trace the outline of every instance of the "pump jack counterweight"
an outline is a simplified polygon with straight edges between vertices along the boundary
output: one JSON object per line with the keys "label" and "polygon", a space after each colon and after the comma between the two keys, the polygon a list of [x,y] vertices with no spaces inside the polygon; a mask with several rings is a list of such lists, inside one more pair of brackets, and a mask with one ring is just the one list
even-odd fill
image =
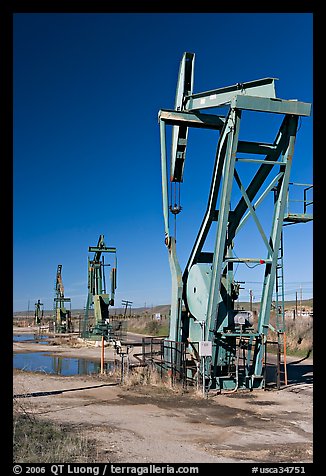
{"label": "pump jack counterweight", "polygon": [[[282,230],[284,221],[289,220],[286,207],[292,161],[299,118],[310,116],[310,103],[275,98],[275,78],[266,78],[195,94],[193,92],[194,64],[195,54],[186,52],[181,59],[174,110],[160,110],[158,116],[160,131],[163,208],[165,242],[168,252],[172,284],[170,327],[168,341],[186,344],[188,377],[194,379],[197,372],[202,372],[202,380],[208,388],[232,391],[242,388],[263,388],[265,384],[264,360],[275,281],[282,288],[283,273],[279,266],[284,266],[279,254],[282,247]],[[169,203],[168,181],[182,184],[189,131],[193,128],[216,130],[219,136],[206,210],[186,266],[182,273],[177,255],[176,240],[170,229],[170,212],[175,216],[183,209],[180,204]],[[256,323],[253,311],[235,310],[235,301],[239,298],[240,286],[234,277],[234,264],[238,267],[245,265],[249,268],[260,267],[263,276],[260,311]],[[279,116],[282,120],[274,141],[270,143],[240,140],[240,125],[248,118],[247,111],[252,115]],[[168,166],[166,147],[166,128],[172,125],[170,166]],[[246,234],[246,225],[251,221],[257,235],[257,243],[250,249],[251,238]],[[227,109],[226,115],[204,114],[201,109],[217,109],[222,106]],[[302,223],[312,220],[312,214],[295,215],[296,223]],[[207,251],[209,232],[215,233],[215,242],[212,251]],[[200,365],[200,348],[212,349],[210,355],[205,354],[204,364]],[[258,208],[264,209],[266,202],[269,213],[261,218]],[[169,356],[165,356],[168,366],[178,364],[167,361],[175,355],[171,351]],[[248,249],[248,255],[242,255],[245,244]],[[305,196],[305,204],[312,204]],[[266,197],[273,197],[271,204]],[[212,343],[205,347],[202,342]],[[285,297],[278,295],[278,300]]]}

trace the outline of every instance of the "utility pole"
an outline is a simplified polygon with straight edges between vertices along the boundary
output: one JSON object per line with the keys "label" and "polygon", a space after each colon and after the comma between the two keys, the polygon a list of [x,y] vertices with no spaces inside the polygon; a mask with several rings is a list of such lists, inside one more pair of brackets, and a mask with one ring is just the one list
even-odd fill
{"label": "utility pole", "polygon": [[253,309],[253,305],[252,307],[253,301],[253,293],[251,289],[249,290],[250,300],[250,311],[254,310]]}
{"label": "utility pole", "polygon": [[124,316],[125,319],[126,317],[126,316],[128,305],[130,308],[130,317],[131,315],[131,304],[134,302],[126,300],[122,300],[122,305],[126,306],[125,307]]}
{"label": "utility pole", "polygon": [[300,316],[302,316],[302,286],[300,283]]}

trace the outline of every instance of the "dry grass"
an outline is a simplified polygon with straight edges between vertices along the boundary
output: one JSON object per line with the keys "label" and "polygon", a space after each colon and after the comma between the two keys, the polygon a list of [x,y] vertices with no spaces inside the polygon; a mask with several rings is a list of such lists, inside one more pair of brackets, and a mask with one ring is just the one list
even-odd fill
{"label": "dry grass", "polygon": [[121,363],[117,361],[113,369],[107,373],[107,377],[111,380],[118,382],[127,387],[133,387],[139,385],[162,385],[162,380],[160,374],[154,367],[149,365],[142,367],[130,367],[127,362],[124,366],[122,373]]}
{"label": "dry grass", "polygon": [[129,370],[125,376],[123,384],[128,387],[133,387],[139,385],[161,386],[161,385],[165,386],[165,382],[161,378],[160,374],[157,369],[149,365],[145,367],[137,367],[133,369],[129,369]]}
{"label": "dry grass", "polygon": [[[311,355],[313,351],[313,317],[305,316],[299,316],[294,320],[290,317],[286,317],[285,322],[286,343],[287,353],[290,355],[301,357]],[[275,332],[269,331],[269,339],[273,341],[278,340]],[[273,315],[271,319],[271,324],[275,326],[275,319]],[[268,350],[273,353],[272,345]],[[276,348],[274,350],[276,353]]]}
{"label": "dry grass", "polygon": [[159,337],[164,336],[168,336],[169,332],[169,319],[164,319],[160,320],[152,319],[151,316],[143,316],[141,317],[131,318],[127,320],[128,331],[131,332]]}
{"label": "dry grass", "polygon": [[[72,426],[64,425],[46,420],[38,414],[38,409],[32,399],[26,398],[14,398],[13,403],[13,463],[45,463],[96,462],[97,452],[95,442],[84,435],[79,428],[77,429]],[[32,390],[23,385],[18,383],[17,391],[21,394],[29,394]]]}
{"label": "dry grass", "polygon": [[70,426],[61,425],[41,419],[35,413],[27,403],[15,398],[14,402],[13,423],[13,463],[57,463],[80,462],[95,462],[97,454],[95,443]]}
{"label": "dry grass", "polygon": [[113,371],[110,371],[106,376],[116,381],[123,387],[127,389],[133,389],[136,387],[145,387],[159,393],[162,392],[172,391],[172,393],[184,393],[185,390],[181,382],[180,383],[176,380],[172,380],[168,372],[161,373],[160,369],[154,365],[149,364],[143,367],[133,367],[129,368],[125,366],[122,379],[121,366],[116,366]]}
{"label": "dry grass", "polygon": [[289,352],[298,355],[311,354],[313,347],[313,317],[299,317],[294,320],[290,318],[286,319],[286,336],[287,348]]}
{"label": "dry grass", "polygon": [[68,345],[68,346],[76,348],[84,347],[87,345],[81,341],[78,336],[72,336],[57,336],[49,340],[49,345],[52,346]]}

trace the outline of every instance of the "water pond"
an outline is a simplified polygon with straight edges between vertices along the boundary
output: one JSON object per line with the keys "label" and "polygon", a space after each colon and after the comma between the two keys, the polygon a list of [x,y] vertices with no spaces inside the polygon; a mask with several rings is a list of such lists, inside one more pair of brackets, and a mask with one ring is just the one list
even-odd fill
{"label": "water pond", "polygon": [[[13,355],[13,367],[20,370],[36,372],[41,372],[65,376],[80,375],[88,375],[94,373],[100,373],[100,362],[90,360],[82,358],[75,358],[52,355],[44,352],[34,352],[29,353],[17,353]],[[106,362],[104,365],[104,370],[108,371],[113,369],[113,362]]]}
{"label": "water pond", "polygon": [[39,334],[41,335],[35,334],[30,334],[24,333],[22,334],[15,334],[13,337],[13,342],[32,342],[32,341],[37,343],[48,344],[48,341],[49,337],[45,335]]}
{"label": "water pond", "polygon": [[[13,367],[16,369],[35,372],[41,372],[65,376],[80,375],[87,375],[95,373],[100,373],[100,362],[81,358],[64,357],[57,355],[51,355],[46,352],[32,352],[28,353],[15,353],[13,356]],[[13,335],[13,342],[33,342],[43,344],[48,344],[49,336],[40,334],[27,333]],[[106,362],[104,365],[104,370],[108,371],[113,369],[113,362]]]}

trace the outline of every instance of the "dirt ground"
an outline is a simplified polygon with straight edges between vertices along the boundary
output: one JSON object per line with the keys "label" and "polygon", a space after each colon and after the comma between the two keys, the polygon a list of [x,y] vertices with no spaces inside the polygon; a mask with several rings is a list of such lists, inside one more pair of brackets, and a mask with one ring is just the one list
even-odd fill
{"label": "dirt ground", "polygon": [[[97,461],[117,463],[208,463],[235,462],[308,463],[313,462],[313,420],[312,359],[290,360],[288,366],[297,370],[292,375],[289,371],[289,385],[281,389],[245,391],[218,394],[211,391],[207,399],[194,389],[178,389],[160,385],[121,385],[117,379],[106,375],[84,376],[63,376],[14,370],[13,383],[15,402],[42,418],[70,425],[84,435],[97,441]],[[52,346],[25,342],[14,344],[14,352],[45,351],[71,357],[100,358],[100,349],[92,347],[70,348],[64,345]],[[112,350],[105,349],[106,360],[112,358]]]}

